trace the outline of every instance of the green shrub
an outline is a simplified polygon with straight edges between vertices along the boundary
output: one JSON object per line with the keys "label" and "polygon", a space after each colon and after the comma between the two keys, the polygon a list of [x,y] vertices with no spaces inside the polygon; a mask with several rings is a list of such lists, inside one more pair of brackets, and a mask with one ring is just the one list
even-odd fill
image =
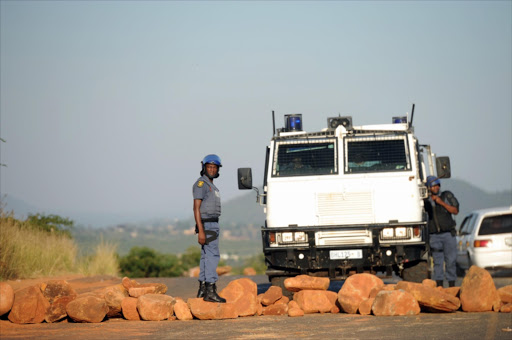
{"label": "green shrub", "polygon": [[122,276],[135,277],[175,277],[179,276],[183,273],[184,269],[179,258],[173,254],[162,254],[148,247],[133,247],[128,254],[120,259],[120,267]]}

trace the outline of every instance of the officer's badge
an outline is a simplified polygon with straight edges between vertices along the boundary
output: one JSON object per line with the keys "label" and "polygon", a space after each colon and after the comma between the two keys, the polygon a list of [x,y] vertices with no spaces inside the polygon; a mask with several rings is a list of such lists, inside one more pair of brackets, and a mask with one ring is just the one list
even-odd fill
{"label": "officer's badge", "polygon": [[204,181],[198,181],[197,187],[198,186],[200,188],[204,185]]}

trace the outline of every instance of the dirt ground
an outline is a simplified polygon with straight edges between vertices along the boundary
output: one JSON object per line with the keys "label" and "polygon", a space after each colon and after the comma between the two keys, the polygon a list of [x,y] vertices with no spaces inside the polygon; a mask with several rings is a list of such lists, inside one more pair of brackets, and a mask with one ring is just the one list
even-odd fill
{"label": "dirt ground", "polygon": [[[45,323],[24,325],[12,324],[5,316],[0,319],[0,339],[111,339],[138,339],[142,338],[161,339],[289,339],[297,338],[314,339],[436,339],[459,338],[476,339],[512,339],[512,313],[471,313],[458,312],[454,313],[422,313],[416,316],[398,317],[379,317],[343,314],[310,314],[303,317],[292,318],[287,316],[269,316],[249,317],[226,320],[156,321],[128,321],[120,318],[107,320],[97,324],[75,323],[66,321],[50,324]],[[106,276],[86,277],[75,275],[59,277],[17,281],[9,281],[15,290],[52,279],[66,279],[78,293],[81,293],[121,283],[121,278]],[[194,296],[197,290],[197,278],[149,278],[136,280],[141,283],[156,282],[167,284],[169,295],[186,299]],[[265,276],[254,276],[250,277],[258,286],[258,293],[266,291],[270,285]],[[495,282],[497,287],[512,284],[512,276],[497,276]],[[219,291],[233,280],[241,276],[226,276],[220,278],[218,284]],[[342,282],[333,282],[329,289],[335,291],[340,289]],[[394,279],[386,279],[385,283],[393,283]]]}

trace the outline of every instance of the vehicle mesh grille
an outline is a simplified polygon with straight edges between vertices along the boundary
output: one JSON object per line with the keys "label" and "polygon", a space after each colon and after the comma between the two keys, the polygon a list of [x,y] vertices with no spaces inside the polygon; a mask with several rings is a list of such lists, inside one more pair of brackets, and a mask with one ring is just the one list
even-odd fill
{"label": "vehicle mesh grille", "polygon": [[372,242],[371,231],[364,229],[348,229],[350,230],[334,231],[323,231],[315,233],[315,240],[317,246],[326,245],[324,246],[341,245],[364,244],[371,244]]}
{"label": "vehicle mesh grille", "polygon": [[374,223],[373,200],[371,192],[358,192],[354,193],[317,193],[317,209],[318,223],[322,225],[357,224],[370,223]]}

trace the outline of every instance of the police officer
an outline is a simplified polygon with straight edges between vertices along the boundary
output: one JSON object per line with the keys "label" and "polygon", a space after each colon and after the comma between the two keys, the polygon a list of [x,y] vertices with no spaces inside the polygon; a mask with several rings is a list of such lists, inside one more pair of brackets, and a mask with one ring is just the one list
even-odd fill
{"label": "police officer", "polygon": [[[425,209],[429,218],[428,225],[430,240],[430,246],[434,263],[434,275],[433,279],[436,281],[438,286],[443,286],[443,282],[445,275],[446,268],[446,277],[450,287],[455,286],[456,274],[457,243],[456,238],[455,222],[452,215],[457,215],[459,211],[459,203],[452,192],[448,191],[440,192],[441,181],[435,176],[427,176],[427,185],[430,194],[428,199],[425,200]],[[443,266],[444,261],[445,270]]]}
{"label": "police officer", "polygon": [[220,158],[215,154],[211,154],[204,157],[200,174],[202,176],[193,184],[193,209],[196,226],[196,232],[198,235],[198,242],[201,246],[201,252],[198,297],[210,302],[226,302],[226,300],[219,296],[216,291],[216,282],[218,278],[216,270],[220,258],[219,245],[219,226],[218,222],[221,211],[221,202],[219,190],[213,183],[214,178],[219,177],[219,168],[222,166]]}

